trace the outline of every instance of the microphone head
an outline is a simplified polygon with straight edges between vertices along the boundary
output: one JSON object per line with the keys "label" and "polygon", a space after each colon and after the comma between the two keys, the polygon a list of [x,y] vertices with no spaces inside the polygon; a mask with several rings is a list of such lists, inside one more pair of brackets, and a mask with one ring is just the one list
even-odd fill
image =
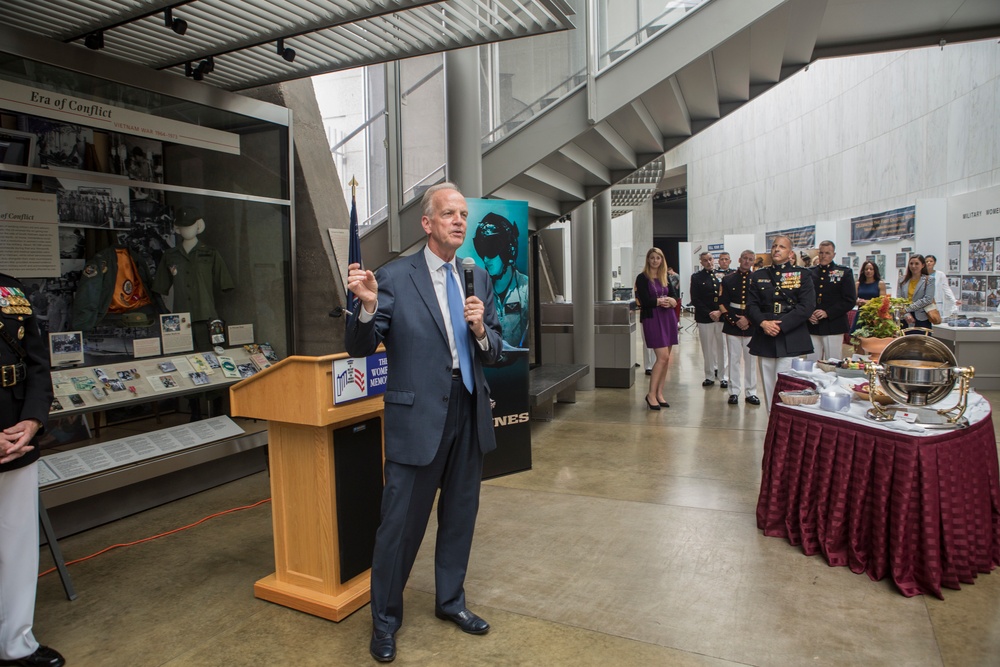
{"label": "microphone head", "polygon": [[475,268],[476,264],[474,259],[470,257],[467,257],[462,260],[462,265],[463,269],[467,270],[471,270]]}

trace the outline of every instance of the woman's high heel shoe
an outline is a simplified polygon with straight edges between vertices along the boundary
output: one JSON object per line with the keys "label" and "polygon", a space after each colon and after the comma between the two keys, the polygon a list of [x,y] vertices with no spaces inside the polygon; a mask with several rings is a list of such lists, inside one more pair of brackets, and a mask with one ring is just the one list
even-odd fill
{"label": "woman's high heel shoe", "polygon": [[670,406],[668,402],[664,401],[658,401],[658,405],[662,408],[669,408]]}
{"label": "woman's high heel shoe", "polygon": [[646,403],[647,407],[651,410],[660,410],[660,406],[657,404],[653,404],[649,402],[648,396],[644,396],[644,400]]}

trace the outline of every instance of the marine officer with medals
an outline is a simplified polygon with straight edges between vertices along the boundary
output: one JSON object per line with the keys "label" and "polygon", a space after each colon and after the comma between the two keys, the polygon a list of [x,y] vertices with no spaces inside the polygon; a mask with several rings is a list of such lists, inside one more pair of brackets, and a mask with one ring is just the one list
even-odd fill
{"label": "marine officer with medals", "polygon": [[826,240],[819,243],[818,256],[819,264],[810,268],[816,293],[816,302],[815,309],[808,319],[808,326],[814,351],[810,358],[815,360],[838,359],[842,357],[843,336],[849,329],[847,313],[855,307],[857,295],[854,277],[851,268],[834,264],[835,245],[832,241]]}
{"label": "marine officer with medals", "polygon": [[0,274],[0,527],[0,664],[58,667],[66,662],[58,652],[38,644],[32,633],[39,560],[38,467],[39,450],[37,436],[47,421],[53,395],[49,370],[47,346],[39,330],[36,316],[20,282],[8,275]]}
{"label": "marine officer with medals", "polygon": [[710,252],[702,252],[699,257],[702,269],[692,275],[689,290],[691,302],[695,310],[695,315],[704,362],[704,370],[705,378],[701,386],[706,387],[714,384],[717,371],[721,370],[725,379],[725,368],[719,369],[720,356],[718,353],[722,336],[721,313],[719,309],[719,294],[721,285],[714,271],[714,259]]}
{"label": "marine officer with medals", "polygon": [[791,265],[792,244],[788,236],[778,236],[773,240],[771,250],[772,266],[753,272],[747,298],[747,318],[757,327],[749,344],[750,353],[758,358],[758,374],[764,389],[766,406],[769,411],[778,373],[791,368],[791,358],[810,354],[813,350],[808,328],[808,319],[815,309],[815,292],[812,277],[805,268]]}
{"label": "marine officer with medals", "polygon": [[[755,253],[751,250],[744,250],[740,255],[737,270],[726,275],[722,280],[720,311],[722,312],[723,332],[728,354],[729,404],[734,405],[738,404],[741,389],[745,392],[745,402],[752,405],[760,405],[760,399],[756,396],[757,382],[757,373],[756,362],[750,357],[749,344],[755,328],[746,315],[747,298],[751,279],[751,269],[755,259]],[[741,363],[743,383],[741,387]]]}

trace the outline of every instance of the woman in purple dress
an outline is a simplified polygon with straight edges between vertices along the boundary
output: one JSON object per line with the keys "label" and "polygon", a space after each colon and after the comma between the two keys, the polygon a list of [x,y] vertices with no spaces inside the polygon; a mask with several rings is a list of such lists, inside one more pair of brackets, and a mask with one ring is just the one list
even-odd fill
{"label": "woman in purple dress", "polygon": [[663,387],[672,346],[678,343],[678,322],[675,308],[678,303],[679,295],[668,279],[666,260],[661,250],[654,247],[647,252],[644,270],[637,276],[634,289],[640,312],[640,320],[643,330],[646,346],[654,350],[656,360],[651,370],[649,389],[644,399],[649,410],[658,410],[662,407],[670,407],[663,395]]}

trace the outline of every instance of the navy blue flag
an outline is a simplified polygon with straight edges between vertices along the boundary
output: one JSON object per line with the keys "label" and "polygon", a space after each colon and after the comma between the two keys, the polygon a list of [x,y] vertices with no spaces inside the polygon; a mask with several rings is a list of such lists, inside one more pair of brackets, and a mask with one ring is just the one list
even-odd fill
{"label": "navy blue flag", "polygon": [[[350,215],[349,240],[348,260],[350,265],[356,263],[363,267],[361,256],[361,251],[357,210],[356,201],[356,197],[352,195],[352,203]],[[347,290],[346,297],[346,309],[356,316],[360,305],[358,298],[349,290]],[[352,316],[348,315],[345,319],[345,323],[349,322]]]}

